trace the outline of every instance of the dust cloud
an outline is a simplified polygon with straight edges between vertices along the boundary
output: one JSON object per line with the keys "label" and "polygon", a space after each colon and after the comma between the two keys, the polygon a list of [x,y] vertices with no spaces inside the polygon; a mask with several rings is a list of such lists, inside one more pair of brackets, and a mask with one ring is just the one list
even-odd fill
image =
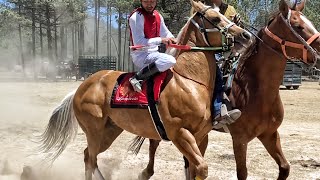
{"label": "dust cloud", "polygon": [[[43,162],[45,154],[38,152],[38,144],[35,137],[43,132],[47,124],[52,111],[68,93],[77,88],[82,82],[57,82],[45,81],[37,82],[20,80],[15,82],[7,80],[3,77],[12,76],[12,72],[0,71],[0,180],[77,180],[84,179],[83,151],[87,145],[85,135],[80,128],[75,141],[70,143],[66,149],[53,164]],[[280,92],[285,109],[285,119],[279,130],[284,154],[291,165],[290,180],[296,180],[311,179],[316,180],[320,179],[319,138],[320,120],[320,87],[318,83],[304,82],[298,90],[281,90]],[[106,179],[121,180],[137,179],[139,173],[146,167],[148,160],[148,140],[142,147],[140,153],[136,156],[127,152],[127,148],[134,135],[125,132],[118,137],[109,149],[98,156],[98,165]],[[236,173],[231,138],[229,134],[223,134],[212,131],[209,135],[209,145],[205,157],[209,167],[209,180],[224,179],[236,179]],[[182,156],[171,142],[161,142],[156,155],[154,180],[171,179],[184,179]],[[278,166],[258,140],[253,140],[248,147],[247,165],[248,169],[248,179],[260,180],[265,179],[276,179],[278,172]]]}

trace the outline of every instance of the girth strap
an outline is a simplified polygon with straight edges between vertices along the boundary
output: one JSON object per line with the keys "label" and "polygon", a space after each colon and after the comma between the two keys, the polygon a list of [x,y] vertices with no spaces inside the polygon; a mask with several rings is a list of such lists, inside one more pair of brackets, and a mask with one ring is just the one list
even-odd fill
{"label": "girth strap", "polygon": [[153,78],[151,78],[147,80],[147,90],[148,108],[150,113],[155,127],[158,133],[162,140],[164,140],[169,141],[166,131],[163,125],[163,123],[160,116],[159,115],[158,108],[156,103],[154,99],[154,93],[153,89],[154,83]]}

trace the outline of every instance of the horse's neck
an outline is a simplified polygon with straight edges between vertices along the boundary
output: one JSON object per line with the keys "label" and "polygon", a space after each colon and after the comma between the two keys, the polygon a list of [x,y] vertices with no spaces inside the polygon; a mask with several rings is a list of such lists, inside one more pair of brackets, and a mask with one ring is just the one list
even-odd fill
{"label": "horse's neck", "polygon": [[[270,102],[274,100],[279,93],[279,87],[282,81],[283,76],[286,64],[286,59],[282,56],[282,52],[277,50],[278,54],[266,46],[269,46],[273,49],[278,49],[277,44],[273,43],[273,40],[264,33],[261,37],[264,42],[260,42],[260,40],[256,46],[256,52],[252,54],[246,59],[241,60],[235,79],[236,86],[233,91],[233,95],[236,96],[236,101],[239,100],[241,101],[239,106],[246,106],[246,104],[252,101],[257,101]],[[271,32],[273,30],[270,28]]]}
{"label": "horse's neck", "polygon": [[[259,64],[257,64],[257,71],[259,80],[263,80],[267,78],[263,76],[266,76],[271,80],[263,86],[267,86],[273,88],[278,91],[282,80],[286,64],[286,59],[283,54],[280,44],[274,40],[263,31],[262,30],[262,34],[263,44],[261,41],[259,44],[258,51],[257,55],[259,56],[261,60]],[[278,20],[276,20],[268,26],[268,28],[271,32],[275,32],[281,28],[279,25],[283,25],[283,23],[279,24]]]}
{"label": "horse's neck", "polygon": [[[179,74],[183,76],[187,78],[187,79],[191,79],[212,89],[214,83],[215,71],[215,59],[212,51],[207,51],[203,52],[199,51],[177,51],[176,54],[177,62],[173,69]],[[192,44],[197,45],[197,41],[193,31],[191,31],[188,25],[183,28],[178,37],[178,44]]]}

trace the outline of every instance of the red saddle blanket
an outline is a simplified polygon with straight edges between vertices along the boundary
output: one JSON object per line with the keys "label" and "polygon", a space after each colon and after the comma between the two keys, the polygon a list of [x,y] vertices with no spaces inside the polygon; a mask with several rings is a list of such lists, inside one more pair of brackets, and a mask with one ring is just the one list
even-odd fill
{"label": "red saddle blanket", "polygon": [[132,86],[129,81],[129,78],[133,76],[135,74],[133,73],[125,73],[119,76],[117,80],[117,82],[114,88],[111,100],[111,107],[114,108],[147,108],[148,103],[147,92],[147,88],[151,88],[146,86],[148,85],[147,81],[153,81],[153,85],[154,97],[153,97],[156,102],[160,99],[159,98],[162,86],[167,74],[167,71],[166,71],[154,76],[153,78],[149,78],[148,80],[143,82],[142,86],[142,90],[143,91],[139,92],[134,91]]}

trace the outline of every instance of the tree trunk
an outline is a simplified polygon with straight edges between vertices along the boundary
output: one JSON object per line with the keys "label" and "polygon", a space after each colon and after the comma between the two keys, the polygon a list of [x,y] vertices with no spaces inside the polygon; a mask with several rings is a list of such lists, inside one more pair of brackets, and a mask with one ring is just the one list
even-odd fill
{"label": "tree trunk", "polygon": [[54,44],[55,60],[60,59],[58,60],[62,61],[65,59],[60,58],[62,57],[58,58],[58,42],[57,27],[57,20],[56,11],[54,11],[54,37],[55,35]]}
{"label": "tree trunk", "polygon": [[44,57],[44,53],[43,42],[43,38],[42,25],[41,18],[39,24],[39,29],[40,43],[41,58],[41,61]]}
{"label": "tree trunk", "polygon": [[35,9],[34,0],[32,1],[32,5],[33,4],[31,8],[31,11],[32,15],[31,13],[32,25],[32,62],[33,66],[32,66],[34,74],[34,78],[35,80],[37,76],[37,72],[35,68],[36,62],[35,63],[36,59],[36,42],[35,38],[36,36],[36,32],[35,15]]}
{"label": "tree trunk", "polygon": [[79,40],[78,42],[79,36],[78,37],[79,33],[79,26],[76,22],[74,25],[74,31],[75,29],[74,36],[74,40],[75,50],[74,48],[75,54],[75,58],[72,60],[78,59],[79,51],[78,53],[79,49],[79,45],[78,47],[79,43]]}
{"label": "tree trunk", "polygon": [[125,26],[124,35],[123,50],[123,55],[122,53],[123,57],[122,55],[123,69],[124,71],[128,71],[128,67],[129,67],[127,63],[124,62],[128,62],[127,58],[126,57],[127,44],[128,40],[127,42],[127,37],[128,23],[126,23]]}
{"label": "tree trunk", "polygon": [[71,36],[72,40],[72,59],[74,60],[76,56],[75,51],[75,28],[73,23],[72,25],[71,30],[71,34],[72,38]]}
{"label": "tree trunk", "polygon": [[99,29],[100,13],[100,5],[99,0],[95,0],[95,24],[94,28],[95,26],[94,33],[95,31],[94,36],[95,36],[94,38],[94,42],[95,56],[98,57],[99,55]]}
{"label": "tree trunk", "polygon": [[[35,7],[34,5],[31,7],[32,15],[32,51],[33,61],[35,60],[36,56],[36,44],[35,40],[36,34],[35,30],[36,31],[35,16]],[[34,0],[33,3],[34,4]]]}
{"label": "tree trunk", "polygon": [[118,54],[117,54],[118,56],[117,63],[118,61],[117,65],[118,63],[118,68],[116,69],[120,70],[123,70],[123,68],[121,60],[121,33],[122,17],[121,19],[122,15],[122,14],[120,10],[118,12],[118,18],[119,16],[118,23]]}
{"label": "tree trunk", "polygon": [[165,0],[161,0],[161,5],[162,9],[166,9],[166,1]]}
{"label": "tree trunk", "polygon": [[52,44],[53,41],[51,31],[50,15],[50,7],[49,3],[46,3],[46,13],[45,11],[46,19],[47,33],[48,49],[48,57],[51,63],[53,62],[53,59]]}
{"label": "tree trunk", "polygon": [[79,26],[80,27],[79,32],[79,54],[80,56],[84,54],[84,34],[85,36],[84,29],[84,22],[82,21]]}
{"label": "tree trunk", "polygon": [[[19,36],[19,50],[21,57],[21,64],[23,72],[24,75],[25,73],[25,60],[23,50],[22,35],[21,24],[20,21],[18,26]],[[21,15],[21,1],[19,0],[18,11],[19,15]]]}
{"label": "tree trunk", "polygon": [[108,37],[107,40],[108,45],[107,48],[108,52],[108,56],[112,56],[112,47],[111,49],[112,43],[112,31],[111,18],[112,14],[111,11],[111,7],[109,4],[108,9],[108,20],[107,25],[108,29],[107,36]]}
{"label": "tree trunk", "polygon": [[269,0],[265,0],[264,2],[264,6],[265,10],[264,18],[265,22],[264,20],[264,24],[265,26],[268,22],[268,13],[269,15],[268,10],[268,2],[267,1]]}
{"label": "tree trunk", "polygon": [[61,49],[60,56],[62,59],[66,59],[67,56],[66,45],[67,47],[66,40],[65,27],[66,26],[62,25],[60,27],[60,45]]}

